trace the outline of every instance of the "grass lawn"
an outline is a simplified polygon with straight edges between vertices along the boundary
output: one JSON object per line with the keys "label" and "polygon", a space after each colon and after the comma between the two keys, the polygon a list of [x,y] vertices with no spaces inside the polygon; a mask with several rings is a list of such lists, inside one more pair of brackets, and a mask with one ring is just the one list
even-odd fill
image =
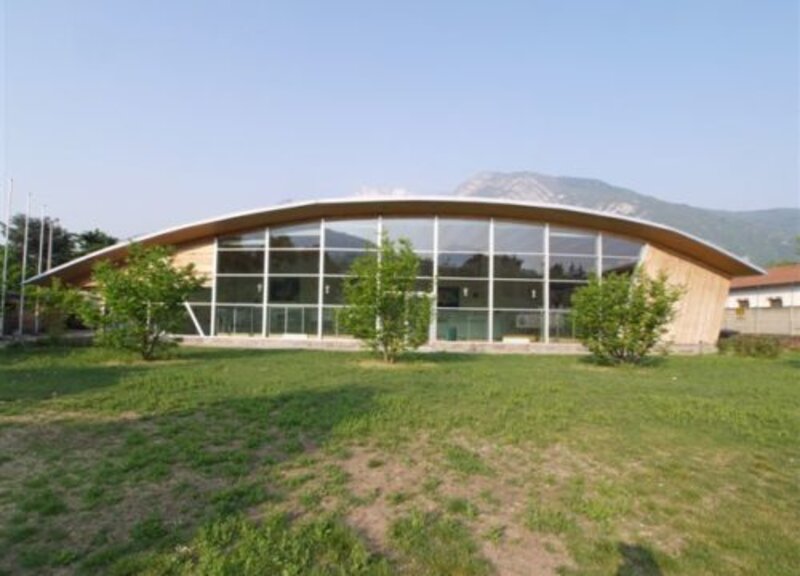
{"label": "grass lawn", "polygon": [[544,574],[653,575],[680,574],[797,574],[800,563],[800,354],[767,360],[720,357],[673,357],[643,368],[603,369],[577,357],[422,355],[388,368],[361,354],[296,351],[180,350],[174,360],[146,364],[121,354],[94,349],[0,350],[0,574],[420,574],[425,575]]}

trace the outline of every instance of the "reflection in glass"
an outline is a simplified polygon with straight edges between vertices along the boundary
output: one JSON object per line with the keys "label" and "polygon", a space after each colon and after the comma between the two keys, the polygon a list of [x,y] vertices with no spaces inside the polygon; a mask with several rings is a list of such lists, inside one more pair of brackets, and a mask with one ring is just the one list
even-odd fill
{"label": "reflection in glass", "polygon": [[488,306],[488,281],[474,280],[439,280],[438,285],[437,306],[451,308],[484,308]]}
{"label": "reflection in glass", "polygon": [[559,311],[550,311],[549,336],[551,342],[568,341],[576,341],[576,335],[575,314],[570,310],[563,310]]}
{"label": "reflection in glass", "polygon": [[216,294],[217,302],[224,303],[248,303],[257,304],[263,301],[263,277],[217,277],[217,292]]}
{"label": "reflection in glass", "polygon": [[522,309],[541,308],[543,304],[544,291],[542,282],[508,281],[496,281],[494,285],[494,308],[509,308]]}
{"label": "reflection in glass", "polygon": [[354,262],[359,258],[368,255],[376,258],[376,252],[360,252],[338,251],[326,251],[324,267],[326,274],[348,274]]}
{"label": "reflection in glass", "polygon": [[494,311],[493,329],[495,341],[501,341],[505,338],[526,338],[532,341],[538,341],[542,339],[543,321],[543,311],[525,310],[527,311]]}
{"label": "reflection in glass", "polygon": [[602,266],[603,268],[603,276],[611,274],[630,274],[634,272],[638,263],[638,258],[603,258]]}
{"label": "reflection in glass", "polygon": [[568,283],[550,283],[550,300],[549,305],[551,310],[562,309],[566,309],[571,307],[571,298],[574,291],[585,285],[586,284]]}
{"label": "reflection in glass", "polygon": [[319,266],[319,251],[315,250],[298,250],[296,251],[270,251],[269,264],[270,270],[270,274],[317,274]]}
{"label": "reflection in glass", "polygon": [[494,276],[497,278],[542,278],[544,275],[544,256],[532,255],[522,255],[503,254],[494,256]]}
{"label": "reflection in glass", "polygon": [[373,249],[377,247],[377,220],[373,219],[367,220],[351,220],[329,221],[325,221],[325,244],[326,248],[361,249]]}
{"label": "reflection in glass", "polygon": [[[211,306],[207,305],[191,304],[190,306],[195,317],[195,318],[206,336],[210,335],[211,323]],[[192,333],[196,333],[196,328],[192,324]]]}
{"label": "reflection in glass", "polygon": [[433,240],[434,220],[431,218],[384,218],[382,222],[382,229],[389,239],[397,241],[403,238],[408,239],[415,251],[433,251]]}
{"label": "reflection in glass", "polygon": [[560,228],[551,228],[550,235],[550,244],[549,249],[551,254],[562,254],[591,255],[596,254],[597,238],[597,234],[575,230],[571,230]]}
{"label": "reflection in glass", "polygon": [[349,333],[343,324],[341,319],[343,308],[337,307],[325,307],[323,310],[323,334],[327,336],[347,336]]}
{"label": "reflection in glass", "polygon": [[273,335],[317,335],[318,313],[318,308],[315,306],[278,306],[270,305],[268,308],[268,334]]}
{"label": "reflection in glass", "polygon": [[245,274],[263,274],[264,270],[264,260],[265,252],[262,250],[250,250],[228,251],[219,250],[217,260],[217,272],[222,273]]}
{"label": "reflection in glass", "polygon": [[320,226],[318,221],[309,223],[287,226],[272,228],[270,230],[270,248],[310,248],[319,247],[320,243]]}
{"label": "reflection in glass", "polygon": [[561,256],[551,255],[550,260],[550,276],[551,280],[586,280],[596,272],[596,258],[592,257],[583,257]]}
{"label": "reflection in glass", "polygon": [[277,278],[271,278],[269,282],[269,303],[286,303],[311,304],[317,302],[318,287],[319,283],[317,277],[281,277]]}
{"label": "reflection in glass", "polygon": [[263,229],[241,234],[223,236],[218,239],[218,247],[223,248],[263,248],[265,244],[265,234]]}
{"label": "reflection in glass", "polygon": [[344,285],[347,279],[342,277],[334,277],[326,276],[323,285],[323,300],[325,304],[344,304]]}
{"label": "reflection in glass", "polygon": [[198,289],[188,296],[187,300],[188,302],[211,303],[212,299],[212,286],[203,286]]}
{"label": "reflection in glass", "polygon": [[453,219],[439,219],[439,237],[438,248],[440,252],[454,251],[452,252],[489,252],[489,222],[486,218],[481,220]]}
{"label": "reflection in glass", "polygon": [[445,341],[466,341],[473,340],[485,341],[488,337],[488,311],[437,310],[437,339]]}
{"label": "reflection in glass", "polygon": [[417,274],[418,276],[429,277],[433,276],[433,254],[429,253],[416,253],[419,260],[419,265]]}
{"label": "reflection in glass", "polygon": [[487,255],[483,254],[456,254],[440,253],[439,258],[439,265],[438,272],[440,276],[451,277],[472,277],[483,278],[488,277],[489,269],[489,259]]}
{"label": "reflection in glass", "polygon": [[530,253],[538,253],[540,254],[544,252],[544,226],[540,225],[511,222],[495,221],[495,235],[494,246],[495,252]]}
{"label": "reflection in glass", "polygon": [[197,327],[185,307],[182,310],[182,316],[180,324],[176,330],[175,334],[190,335],[210,335],[211,306],[207,305],[192,304],[190,306],[195,317],[203,332],[198,332]]}
{"label": "reflection in glass", "polygon": [[642,243],[609,235],[604,235],[602,241],[602,247],[603,255],[606,256],[632,257],[638,259],[642,247]]}
{"label": "reflection in glass", "polygon": [[227,334],[235,334],[260,335],[262,331],[262,318],[263,307],[259,306],[216,306],[216,334],[220,335]]}

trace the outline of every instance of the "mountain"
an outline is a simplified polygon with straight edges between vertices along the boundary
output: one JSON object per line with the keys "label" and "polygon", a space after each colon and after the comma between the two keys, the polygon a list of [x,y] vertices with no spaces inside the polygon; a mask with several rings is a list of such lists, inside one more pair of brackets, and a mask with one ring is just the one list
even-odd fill
{"label": "mountain", "polygon": [[647,220],[668,225],[702,238],[762,266],[774,261],[797,259],[796,238],[800,232],[800,208],[781,208],[751,211],[731,211],[706,209],[668,202],[594,179],[550,176],[532,172],[499,173],[487,172],[476,175],[458,187],[455,192],[457,196],[498,198],[539,203],[565,204]]}

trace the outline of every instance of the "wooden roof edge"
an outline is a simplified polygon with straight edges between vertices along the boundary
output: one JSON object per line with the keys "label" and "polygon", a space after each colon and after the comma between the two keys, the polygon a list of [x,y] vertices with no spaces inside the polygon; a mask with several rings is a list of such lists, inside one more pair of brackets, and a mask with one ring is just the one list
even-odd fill
{"label": "wooden roof edge", "polygon": [[[436,206],[455,216],[466,212],[473,216],[491,216],[486,209],[518,213],[517,218],[523,218],[526,213],[547,215],[530,220],[545,220],[567,226],[586,227],[636,238],[647,242],[661,245],[710,266],[731,277],[766,274],[763,269],[724,249],[693,235],[666,225],[635,218],[566,205],[523,202],[503,199],[436,196],[377,198],[376,197],[312,200],[238,212],[171,227],[127,240],[91,253],[55,267],[29,279],[28,283],[39,284],[54,276],[70,280],[89,270],[96,261],[106,258],[116,260],[126,257],[128,247],[133,243],[173,245],[192,241],[208,236],[232,233],[259,226],[259,221],[271,223],[282,221],[290,222],[321,217],[331,213],[336,217],[345,217],[354,210],[359,217],[365,213],[387,213],[391,215],[421,215],[430,211],[423,208]],[[504,214],[499,217],[513,217],[514,214]]]}

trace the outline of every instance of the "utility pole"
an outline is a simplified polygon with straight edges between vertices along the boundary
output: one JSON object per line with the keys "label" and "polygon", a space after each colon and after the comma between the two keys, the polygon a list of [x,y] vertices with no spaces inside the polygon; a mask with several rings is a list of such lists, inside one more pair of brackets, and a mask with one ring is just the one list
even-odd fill
{"label": "utility pole", "polygon": [[5,312],[7,291],[8,262],[10,247],[10,224],[12,204],[13,186],[13,179],[10,179],[7,187],[7,197],[4,234],[4,249],[2,271],[2,278],[0,281],[0,339],[5,335],[5,322],[6,316]]}
{"label": "utility pole", "polygon": [[27,277],[28,235],[29,237],[29,220],[32,196],[30,192],[27,193],[27,205],[25,215],[22,258],[22,268],[20,284],[19,305],[19,316],[18,335],[23,337],[24,327],[25,284]]}

